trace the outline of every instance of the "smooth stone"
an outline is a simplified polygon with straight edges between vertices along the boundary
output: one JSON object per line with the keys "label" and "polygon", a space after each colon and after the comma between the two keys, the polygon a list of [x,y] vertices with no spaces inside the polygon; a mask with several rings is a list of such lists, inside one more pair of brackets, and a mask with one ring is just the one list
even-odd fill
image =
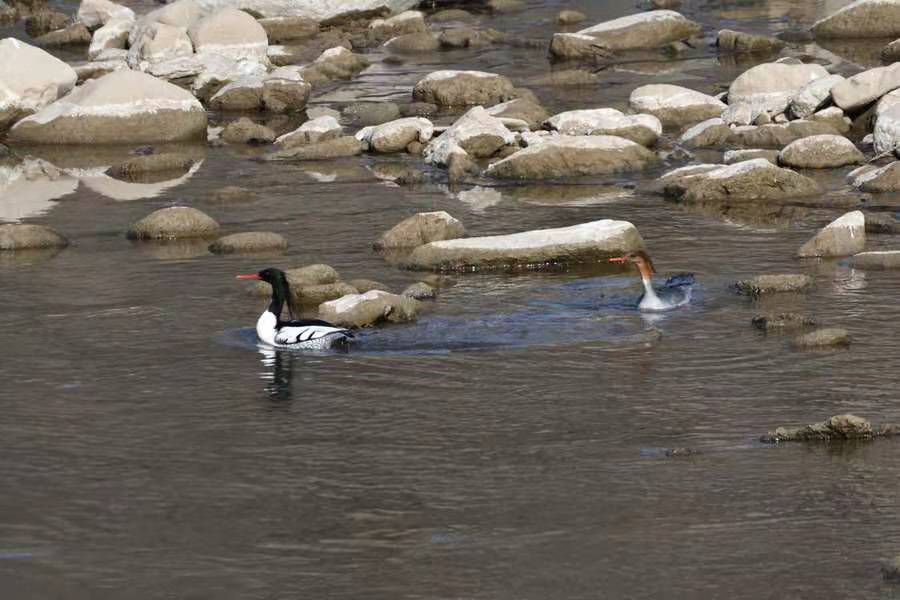
{"label": "smooth stone", "polygon": [[52,248],[64,248],[70,243],[65,237],[49,227],[33,224],[0,224],[0,251],[11,251]]}
{"label": "smooth stone", "polygon": [[799,90],[791,99],[789,103],[789,109],[794,118],[802,119],[811,117],[816,112],[827,104],[831,97],[831,91],[834,86],[845,81],[844,77],[840,75],[829,75],[815,80],[814,80]]}
{"label": "smooth stone", "polygon": [[[340,281],[340,276],[334,268],[326,264],[313,264],[302,267],[289,269],[284,271],[294,300],[298,300],[302,289],[311,287],[335,284]],[[254,295],[269,298],[272,293],[271,284],[261,281],[249,288],[249,292]]]}
{"label": "smooth stone", "polygon": [[330,80],[349,80],[370,66],[370,62],[363,56],[352,52],[346,48],[338,46],[326,50],[310,65],[304,71],[304,77],[315,85],[306,74],[310,69],[320,76]]}
{"label": "smooth stone", "polygon": [[317,306],[323,303],[353,294],[358,293],[358,290],[350,284],[343,282],[335,282],[313,285],[291,286],[292,295],[298,305],[305,306]]}
{"label": "smooth stone", "polygon": [[354,156],[361,154],[364,148],[363,143],[351,136],[344,136],[312,143],[307,145],[287,148],[271,154],[267,158],[267,160],[323,160]]}
{"label": "smooth stone", "polygon": [[130,32],[133,26],[133,21],[124,19],[112,19],[106,24],[94,32],[88,51],[88,56],[89,60],[96,60],[104,51],[112,49],[125,49]]}
{"label": "smooth stone", "polygon": [[566,9],[559,12],[557,16],[557,22],[564,25],[568,25],[581,22],[587,19],[586,15],[579,10]]}
{"label": "smooth stone", "polygon": [[815,169],[836,168],[865,162],[865,155],[849,140],[841,136],[824,134],[812,136],[797,140],[789,144],[780,152],[778,161],[782,165],[795,168],[810,168]]}
{"label": "smooth stone", "polygon": [[342,136],[343,132],[342,127],[334,116],[326,115],[311,119],[303,124],[298,129],[278,137],[274,144],[287,148],[303,146],[338,138]]}
{"label": "smooth stone", "polygon": [[813,122],[823,123],[833,129],[839,134],[843,135],[851,132],[852,122],[839,107],[832,106],[818,111],[808,118]]}
{"label": "smooth stone", "polygon": [[848,180],[851,186],[856,188],[864,192],[893,192],[900,191],[900,162],[896,161],[882,167],[877,167],[873,165],[868,165],[859,169],[855,170],[848,174]]}
{"label": "smooth stone", "polygon": [[385,19],[382,18],[376,19],[369,23],[368,30],[374,34],[377,38],[382,39],[407,34],[423,32],[426,30],[426,26],[423,13],[417,11],[409,10]]}
{"label": "smooth stone", "polygon": [[900,251],[870,251],[856,254],[852,257],[851,263],[854,268],[886,270],[900,268]]}
{"label": "smooth stone", "polygon": [[834,327],[830,328],[823,328],[798,336],[792,340],[792,344],[795,348],[802,349],[808,349],[834,347],[845,347],[850,345],[851,340],[848,331],[843,328]]}
{"label": "smooth stone", "polygon": [[561,58],[572,58],[596,56],[604,51],[658,48],[670,43],[693,37],[701,32],[700,25],[686,18],[679,13],[668,10],[658,10],[649,12],[631,15],[600,23],[574,33],[558,33],[553,36],[550,47],[551,54]]}
{"label": "smooth stone", "polygon": [[800,139],[818,135],[838,135],[838,131],[828,122],[805,120],[796,120],[785,123],[775,123],[767,125],[757,126],[738,127],[732,128],[731,132],[726,141],[727,145],[734,146],[756,148],[783,148],[793,142]]}
{"label": "smooth stone", "polygon": [[874,139],[874,146],[876,153],[881,154],[895,152],[900,145],[900,103],[889,106],[878,114],[876,119],[873,133]]}
{"label": "smooth stone", "polygon": [[260,109],[262,105],[262,97],[264,86],[262,79],[251,75],[236,80],[226,84],[209,99],[209,107],[215,110],[226,111],[255,111]]}
{"label": "smooth stone", "polygon": [[822,39],[847,38],[873,38],[900,37],[900,4],[894,0],[858,0],[845,6],[816,22],[811,29],[816,37]]}
{"label": "smooth stone", "polygon": [[864,213],[857,210],[845,214],[829,224],[808,241],[798,250],[797,255],[801,257],[836,257],[853,255],[862,251],[865,247],[866,238]]}
{"label": "smooth stone", "polygon": [[693,126],[686,130],[678,141],[683,145],[690,148],[705,148],[725,145],[732,133],[732,129],[720,117],[716,117],[704,121]]}
{"label": "smooth stone", "polygon": [[244,117],[228,124],[222,133],[222,139],[229,144],[238,144],[257,143],[264,144],[274,142],[277,136],[273,130],[263,125],[253,122],[248,118]]}
{"label": "smooth stone", "polygon": [[539,129],[541,125],[549,116],[543,106],[530,100],[519,98],[495,105],[487,109],[487,114],[500,119],[515,119],[523,121],[527,124],[530,129]]}
{"label": "smooth stone", "polygon": [[75,71],[64,62],[43,50],[12,38],[6,38],[0,42],[0,55],[3,59],[0,63],[0,135],[8,127],[20,119],[38,111],[71,91],[75,85],[78,77]]}
{"label": "smooth stone", "polygon": [[269,44],[279,44],[312,38],[319,34],[319,23],[315,19],[299,16],[282,16],[258,19],[258,23],[265,31]]}
{"label": "smooth stone", "polygon": [[420,102],[412,102],[408,104],[400,105],[400,117],[407,117],[417,116],[421,117],[431,117],[438,113],[439,109],[436,105],[430,103]]}
{"label": "smooth stone", "polygon": [[480,105],[470,109],[449,128],[427,145],[424,152],[426,163],[449,166],[453,155],[462,155],[466,157],[483,158],[491,156],[504,146],[515,143],[515,136],[504,124],[501,120],[493,116]]}
{"label": "smooth stone", "polygon": [[419,282],[409,285],[401,294],[402,296],[419,300],[434,299],[436,295],[435,289],[431,286],[424,282]]}
{"label": "smooth stone", "polygon": [[399,13],[419,5],[418,0],[288,0],[192,0],[204,14],[225,8],[241,8],[262,17],[293,16],[300,16],[323,22],[323,26],[338,26],[355,21],[361,17],[387,13]]}
{"label": "smooth stone", "polygon": [[444,211],[419,213],[404,220],[383,234],[374,242],[373,247],[379,250],[401,248],[414,248],[431,242],[455,239],[465,237],[465,229],[462,223]]}
{"label": "smooth stone", "polygon": [[828,70],[817,64],[791,64],[775,62],[761,64],[750,68],[735,79],[729,88],[728,97],[730,103],[746,102],[762,110],[774,113],[783,112],[792,98],[812,81],[829,76]]}
{"label": "smooth stone", "polygon": [[276,252],[280,253],[286,251],[288,247],[288,241],[280,235],[270,232],[245,232],[225,236],[212,243],[209,247],[209,251],[215,254],[264,253]]}
{"label": "smooth stone", "polygon": [[34,43],[39,46],[47,48],[56,48],[71,45],[85,45],[90,44],[92,37],[90,32],[82,23],[73,23],[65,28],[45,34],[34,39]]}
{"label": "smooth stone", "polygon": [[404,266],[414,269],[427,270],[459,270],[463,271],[509,267],[521,267],[529,269],[538,269],[573,263],[589,263],[643,249],[644,242],[634,225],[625,221],[601,220],[568,227],[530,231],[513,234],[432,242],[416,248],[404,261]]}
{"label": "smooth stone", "polygon": [[389,286],[377,281],[360,278],[348,280],[347,283],[358,291],[358,293],[363,294],[373,290],[378,290],[390,292]]}
{"label": "smooth stone", "polygon": [[846,111],[851,111],[860,108],[877,100],[889,92],[900,87],[900,64],[889,65],[889,66],[873,68],[850,77],[838,83],[831,88],[831,95],[835,105]]}
{"label": "smooth stone", "polygon": [[686,202],[772,200],[783,200],[819,194],[823,191],[816,181],[794,171],[776,166],[763,158],[757,158],[719,167],[682,180],[677,186],[671,185],[666,188],[667,193]]}
{"label": "smooth stone", "polygon": [[813,280],[810,276],[803,274],[771,274],[767,275],[761,275],[745,280],[740,280],[735,283],[735,287],[738,292],[752,296],[759,296],[773,293],[796,292],[807,291],[813,284]]}
{"label": "smooth stone", "polygon": [[625,171],[642,169],[658,160],[655,154],[639,144],[620,137],[599,135],[595,136],[558,136],[533,146],[522,149],[507,158],[490,165],[485,173],[490,176],[507,179],[546,179],[592,175],[604,175]]}
{"label": "smooth stone", "polygon": [[89,29],[95,30],[107,24],[114,19],[121,19],[135,22],[135,13],[129,8],[115,3],[108,0],[81,0],[75,18]]}
{"label": "smooth stone", "polygon": [[416,319],[420,310],[419,301],[379,290],[373,290],[362,294],[351,294],[338,299],[323,303],[319,307],[319,317],[338,326],[349,327],[367,327],[383,321],[398,323],[408,322]]}
{"label": "smooth stone", "polygon": [[770,53],[779,51],[784,46],[784,42],[776,38],[765,36],[733,31],[734,30],[723,29],[718,32],[717,41],[717,46],[722,50],[738,53]]}
{"label": "smooth stone", "polygon": [[659,119],[651,115],[642,114],[636,115],[626,115],[615,109],[604,108],[596,109],[567,111],[553,116],[545,121],[545,127],[565,135],[579,136],[584,135],[608,135],[621,137],[645,146],[653,146],[662,133],[663,128]]}
{"label": "smooth stone", "polygon": [[215,235],[219,230],[219,224],[205,213],[190,207],[169,207],[155,211],[131,225],[126,235],[131,240],[152,239],[178,239],[192,237],[203,237]]}
{"label": "smooth stone", "polygon": [[269,112],[280,113],[301,111],[305,108],[313,87],[303,79],[301,67],[293,66],[284,66],[276,69],[263,79],[263,86],[261,98],[263,108]]}
{"label": "smooth stone", "polygon": [[505,77],[497,74],[475,71],[463,71],[443,70],[433,72],[418,81],[413,90],[413,97],[416,101],[432,103],[441,106],[470,106],[475,105],[490,106],[516,98],[515,89],[511,81]]}
{"label": "smooth stone", "polygon": [[128,62],[130,67],[139,70],[144,62],[154,63],[193,56],[193,45],[185,28],[161,22],[152,22],[144,26],[135,26],[129,35],[129,47]]}
{"label": "smooth stone", "polygon": [[404,151],[410,143],[417,141],[423,144],[429,142],[435,129],[429,120],[419,117],[406,117],[376,126],[365,127],[358,132],[355,137],[359,140],[368,144],[370,150],[381,153],[392,153]]}
{"label": "smooth stone", "polygon": [[726,108],[725,104],[716,98],[681,86],[666,84],[651,84],[636,88],[630,95],[629,104],[634,111],[653,115],[665,124],[683,125],[720,117]]}
{"label": "smooth stone", "polygon": [[384,47],[394,52],[403,53],[425,53],[437,51],[440,47],[441,43],[435,35],[427,32],[420,32],[401,35],[393,38],[385,43]]}

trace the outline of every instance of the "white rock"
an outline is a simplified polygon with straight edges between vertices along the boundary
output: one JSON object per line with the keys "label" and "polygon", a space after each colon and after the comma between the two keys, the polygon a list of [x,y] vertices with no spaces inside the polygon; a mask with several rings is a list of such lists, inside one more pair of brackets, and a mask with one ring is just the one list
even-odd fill
{"label": "white rock", "polygon": [[237,61],[215,54],[210,55],[198,55],[204,65],[203,71],[198,75],[192,84],[191,89],[195,96],[202,99],[206,99],[210,97],[225,85],[244,78],[254,78],[262,81],[267,75],[267,70],[265,66],[254,60],[243,60]]}
{"label": "white rock", "polygon": [[423,12],[409,10],[386,19],[375,19],[370,23],[368,28],[381,38],[390,37],[406,34],[421,32],[426,31],[426,27]]}
{"label": "white rock", "polygon": [[20,121],[8,132],[11,140],[34,143],[75,144],[149,143],[203,139],[206,134],[206,112],[198,101],[188,92],[174,85],[140,72],[122,70],[87,82],[60,99],[31,116]]}
{"label": "white rock", "polygon": [[600,23],[573,33],[558,33],[553,36],[550,49],[552,54],[562,57],[590,56],[596,53],[595,46],[611,50],[624,50],[642,48],[656,48],[672,42],[692,37],[700,32],[700,26],[677,12],[669,10],[655,10],[627,16]]}
{"label": "white rock", "polygon": [[875,110],[876,118],[893,105],[900,103],[900,89],[896,89],[886,94],[879,99],[876,105]]}
{"label": "white rock", "polygon": [[192,55],[159,62],[149,63],[145,65],[144,72],[161,79],[170,80],[194,77],[200,74],[206,67],[202,58],[196,55]]}
{"label": "white rock", "polygon": [[98,60],[85,63],[75,67],[75,71],[78,77],[79,81],[84,81],[89,79],[98,78],[115,71],[122,70],[130,70],[127,62],[123,59],[113,59],[111,60]]}
{"label": "white rock", "polygon": [[434,130],[432,123],[427,119],[420,117],[407,117],[388,122],[380,125],[364,127],[355,135],[356,139],[368,143],[371,149],[377,152],[386,153],[400,152],[406,148],[408,144],[414,141],[425,143],[431,140]]}
{"label": "white rock", "polygon": [[876,120],[873,134],[874,136],[874,147],[877,154],[894,151],[900,146],[900,104],[895,104],[883,110]]}
{"label": "white rock", "polygon": [[664,123],[670,123],[681,124],[694,123],[721,116],[722,112],[726,109],[726,105],[716,98],[700,92],[679,86],[666,84],[652,84],[636,88],[630,96],[629,103],[632,109],[641,113],[648,113],[657,117]]}
{"label": "white rock", "polygon": [[[812,30],[817,38],[897,38],[900,34],[900,0],[858,0],[845,6],[828,16],[818,21],[813,25]],[[844,4],[843,0],[837,4]]]}
{"label": "white rock", "polygon": [[831,89],[831,94],[836,105],[846,111],[861,107],[873,102],[889,92],[900,87],[900,62],[889,66],[873,68],[855,75],[836,85]]}
{"label": "white rock", "polygon": [[795,118],[804,119],[809,117],[819,110],[828,100],[831,96],[831,89],[837,84],[846,80],[840,75],[830,75],[814,80],[805,86],[791,98],[789,105],[791,112]]}
{"label": "white rock", "polygon": [[113,18],[94,32],[91,43],[88,50],[88,56],[90,60],[96,60],[99,55],[105,50],[110,49],[125,49],[130,32],[134,24],[133,20],[117,18]]}
{"label": "white rock", "polygon": [[706,147],[724,144],[730,134],[730,130],[722,118],[717,117],[706,120],[691,127],[684,132],[678,141],[682,144],[693,147]]}
{"label": "white rock", "polygon": [[854,211],[845,214],[828,225],[802,246],[798,251],[798,257],[830,257],[849,256],[859,253],[864,249],[866,240],[865,225],[865,215],[860,211]]}
{"label": "white rock", "polygon": [[77,74],[70,66],[41,49],[12,38],[6,38],[0,42],[0,122],[0,133],[17,120],[31,114],[56,100],[70,91],[77,81]]}
{"label": "white rock", "polygon": [[811,82],[830,75],[825,68],[817,64],[789,64],[776,62],[760,64],[747,70],[734,80],[729,89],[729,103],[748,102],[768,112],[775,113],[783,112],[792,98]]}
{"label": "white rock", "polygon": [[294,16],[307,17],[321,21],[355,13],[362,13],[386,8],[395,14],[413,8],[419,4],[419,0],[195,0],[205,14],[211,13],[223,8],[249,9],[265,17]]}
{"label": "white rock", "polygon": [[0,222],[15,222],[45,214],[57,204],[54,200],[76,192],[79,181],[62,173],[53,165],[43,160],[27,158],[21,164],[11,165],[0,164]]}
{"label": "white rock", "polygon": [[283,135],[276,139],[274,143],[288,148],[296,146],[305,145],[336,138],[342,135],[342,127],[335,117],[329,115],[325,115],[308,121],[292,132]]}
{"label": "white rock", "polygon": [[495,151],[505,145],[516,143],[516,135],[508,129],[499,118],[491,116],[482,106],[477,106],[470,109],[450,127],[426,146],[424,153],[426,163],[441,165],[448,165],[451,155],[458,152],[468,153],[467,148],[478,154],[475,145],[486,148],[481,154],[486,156],[491,147]]}
{"label": "white rock", "polygon": [[896,161],[882,167],[878,167],[874,165],[866,165],[850,172],[847,177],[848,183],[852,186],[865,192],[895,192],[900,191],[900,162]]}
{"label": "white rock", "polygon": [[722,114],[721,118],[725,124],[730,125],[744,126],[751,125],[762,111],[761,107],[745,102],[730,104]]}
{"label": "white rock", "polygon": [[209,98],[209,106],[214,109],[223,110],[257,110],[261,107],[264,84],[262,78],[252,75],[242,77],[223,86]]}
{"label": "white rock", "polygon": [[234,60],[248,59],[266,63],[268,42],[267,35],[262,26],[247,12],[231,8],[225,8],[199,20],[190,27],[189,34],[197,53],[218,54]]}
{"label": "white rock", "polygon": [[612,135],[626,138],[646,146],[652,145],[662,133],[662,124],[658,118],[647,114],[625,115],[620,111],[610,108],[576,110],[563,112],[549,118],[544,124],[564,135]]}
{"label": "white rock", "polygon": [[143,62],[161,62],[179,58],[192,56],[194,52],[192,43],[185,29],[159,22],[152,22],[142,29],[139,37],[131,46],[128,57],[129,66],[136,69],[141,67]]}
{"label": "white rock", "polygon": [[76,20],[82,23],[89,29],[93,30],[105,25],[115,19],[127,20],[133,22],[135,21],[135,13],[129,8],[114,3],[108,0],[82,0],[76,15]]}

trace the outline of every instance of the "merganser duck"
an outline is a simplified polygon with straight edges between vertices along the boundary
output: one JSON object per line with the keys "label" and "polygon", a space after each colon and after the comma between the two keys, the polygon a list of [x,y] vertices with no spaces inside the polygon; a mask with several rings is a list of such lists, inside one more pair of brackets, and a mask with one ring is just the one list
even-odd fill
{"label": "merganser duck", "polygon": [[638,308],[643,311],[667,311],[688,304],[691,298],[692,287],[695,281],[694,275],[690,273],[682,273],[671,276],[661,287],[653,287],[652,276],[655,271],[650,257],[644,251],[637,251],[621,257],[609,258],[609,262],[622,263],[630,262],[636,265],[641,275],[644,292],[638,303]]}
{"label": "merganser duck", "polygon": [[[264,281],[272,286],[272,296],[269,306],[260,316],[256,325],[256,331],[260,340],[268,345],[281,348],[302,349],[319,349],[346,348],[353,335],[348,329],[338,327],[326,321],[314,319],[293,320],[294,315],[289,284],[285,272],[274,268],[268,268],[256,274],[238,275],[236,279]],[[292,320],[286,321],[281,320],[282,309],[286,303]]]}

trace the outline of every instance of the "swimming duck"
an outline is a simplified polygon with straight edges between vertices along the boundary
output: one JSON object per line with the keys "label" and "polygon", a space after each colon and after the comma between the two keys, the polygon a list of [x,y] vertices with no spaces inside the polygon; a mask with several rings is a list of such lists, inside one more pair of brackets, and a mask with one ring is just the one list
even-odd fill
{"label": "swimming duck", "polygon": [[629,262],[635,264],[641,275],[644,292],[638,303],[638,308],[643,311],[667,311],[688,304],[691,299],[691,293],[695,278],[692,273],[680,273],[672,276],[661,286],[653,286],[652,277],[655,271],[653,264],[649,256],[644,251],[637,251],[624,256],[609,259],[610,262],[621,263]]}
{"label": "swimming duck", "polygon": [[[285,273],[279,269],[269,268],[254,274],[238,275],[236,279],[264,281],[272,286],[272,297],[269,305],[259,318],[256,325],[256,331],[259,338],[264,343],[275,347],[297,349],[319,349],[346,348],[353,335],[350,331],[322,320],[312,319],[293,320],[294,313],[292,304],[290,287]],[[292,320],[286,321],[281,320],[282,309],[286,303]]]}

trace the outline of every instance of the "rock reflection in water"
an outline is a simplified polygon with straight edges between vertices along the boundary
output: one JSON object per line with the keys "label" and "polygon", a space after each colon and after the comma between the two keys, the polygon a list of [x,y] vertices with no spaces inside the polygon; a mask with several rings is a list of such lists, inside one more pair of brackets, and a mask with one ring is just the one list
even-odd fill
{"label": "rock reflection in water", "polygon": [[675,204],[680,210],[720,219],[732,225],[754,229],[782,229],[791,227],[800,220],[809,216],[812,211],[812,207],[794,204],[774,202],[752,201],[734,202],[712,202],[701,202],[679,203]]}
{"label": "rock reflection in water", "polygon": [[8,164],[0,164],[0,222],[16,222],[29,218],[44,215],[58,204],[54,200],[73,194],[78,189],[78,180],[62,172],[49,162],[38,159],[27,158],[22,163]]}

